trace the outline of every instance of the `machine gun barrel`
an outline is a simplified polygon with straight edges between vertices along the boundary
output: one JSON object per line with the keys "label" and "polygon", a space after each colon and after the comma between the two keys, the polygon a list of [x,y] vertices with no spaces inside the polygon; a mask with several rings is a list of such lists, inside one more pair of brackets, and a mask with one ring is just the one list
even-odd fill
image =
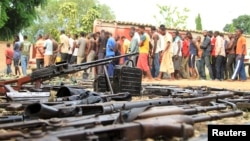
{"label": "machine gun barrel", "polygon": [[194,116],[193,119],[195,123],[207,121],[217,120],[225,118],[239,116],[243,114],[243,112],[241,111],[229,111],[231,112],[222,113],[214,115],[204,115]]}
{"label": "machine gun barrel", "polygon": [[65,74],[75,73],[76,72],[87,69],[91,67],[99,66],[100,65],[104,65],[109,63],[116,59],[136,55],[138,55],[138,53],[130,53],[132,54],[127,54],[113,57],[107,58],[89,62],[78,64],[71,65],[66,62],[60,62],[54,65],[53,65],[43,68],[36,70],[30,74],[21,78],[5,81],[0,81],[0,94],[6,94],[6,90],[7,91],[4,87],[5,85],[10,84],[16,83],[16,86],[13,86],[14,89],[17,90],[17,91],[21,89],[22,85],[24,84],[38,80],[44,80],[51,79],[51,78]]}
{"label": "machine gun barrel", "polygon": [[[82,115],[103,114],[107,114],[112,113],[123,110],[128,110],[134,108],[146,107],[151,106],[160,106],[177,105],[184,104],[197,101],[211,100],[216,99],[224,98],[233,96],[233,94],[229,92],[228,93],[222,94],[215,94],[202,97],[194,98],[187,98],[183,99],[177,98],[158,99],[152,100],[143,101],[127,102],[116,102],[108,103],[108,102],[100,104],[82,105],[67,106],[61,107],[57,107],[60,112],[61,110],[62,115],[57,113],[56,115],[52,114],[48,114],[50,118],[54,117],[63,116],[73,116],[76,114],[80,114],[76,112],[81,110]],[[48,111],[50,106],[44,106],[44,105],[40,103],[36,103],[35,105],[33,104],[27,106],[25,110],[25,113],[30,116],[36,116],[40,114],[43,115],[43,112],[39,111],[43,108],[44,108],[48,107]],[[55,109],[50,112],[55,113]],[[38,107],[43,107],[41,108],[36,108]]]}
{"label": "machine gun barrel", "polygon": [[230,92],[226,92],[223,94],[211,94],[206,96],[193,98],[182,98],[184,99],[178,98],[169,98],[163,99],[165,98],[149,100],[141,101],[130,102],[118,103],[110,103],[112,104],[107,103],[100,105],[101,104],[89,105],[85,105],[81,106],[82,112],[83,115],[96,114],[105,114],[112,113],[117,111],[124,110],[141,107],[154,106],[159,106],[176,105],[185,104],[193,102],[209,100],[225,98],[228,97],[232,97],[233,95],[234,94]]}
{"label": "machine gun barrel", "polygon": [[218,110],[226,109],[227,107],[223,104],[219,105],[210,106],[202,107],[195,107],[186,109],[176,106],[164,106],[152,107],[145,111],[139,114],[138,113],[137,119],[143,119],[147,118],[160,116],[173,115],[178,114],[187,115],[191,115],[200,113],[204,113],[209,111]]}

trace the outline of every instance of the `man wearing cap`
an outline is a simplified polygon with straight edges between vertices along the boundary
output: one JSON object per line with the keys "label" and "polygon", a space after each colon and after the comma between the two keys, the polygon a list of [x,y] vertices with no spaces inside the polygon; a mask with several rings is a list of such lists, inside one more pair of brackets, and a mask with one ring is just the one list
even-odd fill
{"label": "man wearing cap", "polygon": [[174,80],[174,65],[172,59],[173,53],[172,40],[173,42],[172,35],[167,32],[166,33],[166,29],[165,25],[160,25],[159,30],[160,30],[160,34],[162,34],[164,39],[164,46],[165,46],[162,53],[162,61],[160,67],[160,72],[156,80],[161,80],[163,73],[164,72],[170,74],[171,74],[171,80]]}

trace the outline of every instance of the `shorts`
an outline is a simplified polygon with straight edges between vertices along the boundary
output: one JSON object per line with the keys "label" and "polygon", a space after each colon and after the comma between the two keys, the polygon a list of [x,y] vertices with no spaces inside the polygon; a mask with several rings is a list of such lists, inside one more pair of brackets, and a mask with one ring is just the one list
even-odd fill
{"label": "shorts", "polygon": [[196,55],[191,54],[189,57],[189,67],[191,68],[195,68],[195,57]]}
{"label": "shorts", "polygon": [[137,67],[141,69],[143,71],[149,71],[150,70],[149,67],[148,58],[148,54],[144,53],[140,54],[139,55],[137,65]]}
{"label": "shorts", "polygon": [[19,66],[20,59],[13,59],[14,65],[15,67]]}

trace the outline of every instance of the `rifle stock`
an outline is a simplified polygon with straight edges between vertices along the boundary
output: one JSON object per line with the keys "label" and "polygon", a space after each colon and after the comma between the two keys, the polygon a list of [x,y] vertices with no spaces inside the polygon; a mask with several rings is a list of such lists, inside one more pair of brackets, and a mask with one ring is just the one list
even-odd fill
{"label": "rifle stock", "polygon": [[[95,141],[97,140],[102,141],[106,141],[129,140],[133,140],[151,138],[155,138],[159,136],[172,137],[184,137],[186,138],[194,136],[194,129],[193,125],[196,123],[206,121],[216,120],[229,117],[233,117],[241,115],[243,113],[240,111],[230,111],[232,112],[220,113],[213,115],[197,115],[193,116],[183,115],[174,115],[164,116],[149,118],[145,119],[135,120],[133,122],[118,124],[102,126],[98,126],[93,128],[86,129],[85,127],[73,128],[62,130],[51,131],[47,131],[46,134],[42,134],[39,136],[34,137],[26,135],[29,139],[34,139],[34,138],[38,141],[57,139],[60,140],[71,140],[78,141],[82,140]],[[1,139],[5,135],[0,135]]]}

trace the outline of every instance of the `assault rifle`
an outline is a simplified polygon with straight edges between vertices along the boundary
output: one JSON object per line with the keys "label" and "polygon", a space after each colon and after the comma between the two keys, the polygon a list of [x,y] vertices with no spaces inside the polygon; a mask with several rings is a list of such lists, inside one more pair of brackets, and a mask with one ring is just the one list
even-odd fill
{"label": "assault rifle", "polygon": [[[47,140],[60,141],[62,140],[77,141],[83,140],[88,141],[115,141],[120,140],[127,141],[141,139],[151,138],[155,138],[159,136],[170,137],[183,137],[186,139],[194,135],[194,129],[193,125],[196,123],[201,122],[214,120],[218,120],[223,118],[239,116],[242,115],[242,111],[231,111],[229,112],[216,114],[214,115],[195,115],[191,116],[185,115],[174,115],[162,116],[150,118],[135,120],[132,122],[119,123],[117,124],[103,126],[101,125],[91,128],[85,128],[87,127],[80,124],[74,128],[65,128],[64,130],[60,129],[61,124],[57,124],[58,120],[50,121],[56,125],[50,128],[53,130],[47,131],[37,130],[33,130],[27,133],[19,130],[15,130],[9,131],[0,135],[0,139],[13,139],[17,138],[20,140],[34,139],[37,141],[43,141]],[[79,120],[79,122],[84,122],[84,120]],[[59,128],[59,130],[55,129]]]}
{"label": "assault rifle", "polygon": [[222,98],[231,97],[234,95],[230,92],[226,92],[223,94],[213,94],[201,97],[193,98],[187,98],[183,99],[179,98],[165,98],[148,100],[144,101],[120,102],[108,102],[100,104],[78,105],[71,106],[55,107],[39,103],[34,103],[27,106],[25,110],[25,114],[31,117],[35,116],[40,117],[45,117],[49,118],[56,117],[61,117],[74,116],[79,114],[84,115],[101,114],[105,114],[112,113],[123,110],[128,110],[134,108],[144,107],[151,106],[161,106],[174,105],[187,104],[193,102],[211,100],[217,100]]}
{"label": "assault rifle", "polygon": [[[70,126],[72,127],[83,126],[92,125],[92,127],[96,126],[96,123],[100,124],[105,125],[111,124],[119,120],[118,116],[122,116],[122,121],[126,122],[130,122],[136,119],[142,119],[160,116],[173,115],[177,114],[182,115],[191,115],[200,113],[204,113],[209,111],[218,110],[223,110],[227,108],[224,104],[219,104],[217,105],[207,106],[203,106],[191,107],[184,105],[184,107],[178,106],[163,106],[149,107],[135,108],[116,113],[103,115],[92,115],[75,117],[61,118],[42,119],[36,120],[31,120],[30,121],[28,117],[20,117],[19,120],[17,116],[5,116],[4,119],[0,119],[0,123],[8,123],[6,124],[0,124],[0,129],[14,129],[17,127],[21,130],[25,128],[31,128],[43,126],[52,126],[50,127],[58,126],[60,123],[60,128],[65,128]],[[16,122],[14,121],[26,121],[24,122]],[[11,122],[15,122],[15,123],[9,123]],[[28,120],[24,119],[27,118]],[[12,119],[15,118],[15,120]]]}
{"label": "assault rifle", "polygon": [[38,81],[42,81],[50,79],[54,77],[66,74],[74,73],[79,71],[88,69],[89,68],[110,63],[114,60],[125,57],[130,56],[136,55],[139,53],[133,53],[129,54],[118,56],[102,59],[90,62],[83,63],[79,64],[75,64],[71,65],[66,62],[61,62],[54,65],[36,70],[30,74],[26,76],[16,79],[4,81],[0,81],[0,94],[5,95],[7,91],[4,86],[8,84],[16,84],[15,86],[11,86],[17,91],[18,91],[21,89],[22,85],[31,82]]}

